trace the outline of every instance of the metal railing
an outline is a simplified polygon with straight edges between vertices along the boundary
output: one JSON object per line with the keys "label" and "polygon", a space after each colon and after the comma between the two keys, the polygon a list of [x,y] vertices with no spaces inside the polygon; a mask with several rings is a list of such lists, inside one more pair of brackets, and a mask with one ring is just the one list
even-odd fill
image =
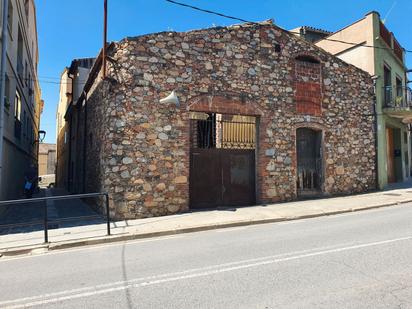
{"label": "metal railing", "polygon": [[[89,216],[84,217],[66,218],[49,221],[48,214],[47,201],[65,200],[97,197],[104,196],[105,198],[106,217],[107,235],[111,236],[110,225],[109,197],[108,193],[89,193],[87,194],[78,194],[59,196],[45,197],[26,199],[0,201],[0,207],[2,206],[22,204],[41,202],[45,202],[43,206],[44,208],[43,215],[44,237],[44,243],[49,243],[49,239],[48,235],[49,225],[52,221],[53,222],[67,221],[75,219],[93,218],[102,217],[101,215]],[[0,225],[0,227],[9,227],[24,226],[42,223],[38,221],[34,222]]]}
{"label": "metal railing", "polygon": [[384,87],[383,88],[383,99],[384,107],[391,108],[411,108],[412,106],[412,93],[410,88],[406,87],[398,87],[386,86]]}

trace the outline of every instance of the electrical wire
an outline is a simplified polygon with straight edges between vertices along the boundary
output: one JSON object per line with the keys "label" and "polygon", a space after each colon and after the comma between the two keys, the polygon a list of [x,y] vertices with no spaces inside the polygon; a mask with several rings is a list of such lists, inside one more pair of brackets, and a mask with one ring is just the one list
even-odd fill
{"label": "electrical wire", "polygon": [[[257,24],[259,24],[258,23],[250,21],[240,18],[231,16],[214,11],[209,10],[197,7],[183,3],[172,0],[166,0],[164,1],[169,2],[179,6],[190,8],[199,11],[206,13],[239,21],[248,23]],[[358,45],[363,47],[380,49],[391,50],[393,49],[389,48],[383,47],[368,45],[364,45],[357,43],[344,41],[340,40],[324,38],[323,40],[337,42],[341,43],[355,46]],[[301,34],[298,32],[296,32],[285,30],[286,31],[293,34]],[[404,51],[408,53],[412,53],[412,50],[410,50],[404,49]]]}
{"label": "electrical wire", "polygon": [[174,4],[192,9],[199,11],[204,12],[222,17],[230,19],[248,23],[255,23],[241,18],[231,16],[221,13],[204,9],[194,6],[179,2],[172,0],[164,0],[166,1]]}
{"label": "electrical wire", "polygon": [[[258,24],[260,23],[251,21],[238,17],[232,16],[218,12],[205,9],[195,6],[187,4],[173,0],[165,0],[165,1],[173,4],[191,9],[209,14],[215,15],[221,17],[245,23],[260,25]],[[390,48],[377,46],[368,45],[360,43],[350,42],[335,39],[327,38],[323,38],[322,40],[335,42],[349,45],[363,47],[367,48],[371,48],[394,51]],[[57,85],[68,84],[72,84],[71,82],[63,83],[61,81],[61,77],[55,77],[39,76],[39,79],[31,79],[32,81],[36,81],[42,84],[53,84]],[[285,31],[292,34],[300,34],[299,32],[284,30]],[[78,81],[77,84],[81,85],[86,83],[86,81]],[[407,53],[412,53],[412,50],[403,49]],[[24,81],[28,81],[30,79],[23,78]],[[16,78],[12,76],[7,76],[10,78]]]}

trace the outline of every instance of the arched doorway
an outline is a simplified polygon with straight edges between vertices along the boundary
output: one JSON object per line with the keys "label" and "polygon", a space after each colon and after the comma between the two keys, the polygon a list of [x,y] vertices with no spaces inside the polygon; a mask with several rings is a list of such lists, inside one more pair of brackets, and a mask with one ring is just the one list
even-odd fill
{"label": "arched doorway", "polygon": [[319,195],[321,192],[323,183],[322,162],[322,131],[316,130],[309,128],[298,128],[296,132],[297,180],[297,192],[298,196],[308,196]]}

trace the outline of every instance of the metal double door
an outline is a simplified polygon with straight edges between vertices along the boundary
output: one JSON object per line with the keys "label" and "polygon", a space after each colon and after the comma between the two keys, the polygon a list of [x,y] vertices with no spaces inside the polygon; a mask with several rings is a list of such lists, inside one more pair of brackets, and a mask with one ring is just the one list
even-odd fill
{"label": "metal double door", "polygon": [[255,202],[255,149],[242,150],[228,149],[192,149],[191,153],[190,172],[190,202],[191,208],[215,208],[221,206],[242,206],[253,205]]}

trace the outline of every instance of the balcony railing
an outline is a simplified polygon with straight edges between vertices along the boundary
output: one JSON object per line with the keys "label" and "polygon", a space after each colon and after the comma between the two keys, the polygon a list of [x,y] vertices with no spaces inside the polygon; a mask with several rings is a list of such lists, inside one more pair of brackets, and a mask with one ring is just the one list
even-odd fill
{"label": "balcony railing", "polygon": [[404,87],[399,87],[385,86],[387,87],[383,87],[383,107],[386,108],[397,108],[401,109],[408,108],[412,108],[412,92],[410,88]]}

